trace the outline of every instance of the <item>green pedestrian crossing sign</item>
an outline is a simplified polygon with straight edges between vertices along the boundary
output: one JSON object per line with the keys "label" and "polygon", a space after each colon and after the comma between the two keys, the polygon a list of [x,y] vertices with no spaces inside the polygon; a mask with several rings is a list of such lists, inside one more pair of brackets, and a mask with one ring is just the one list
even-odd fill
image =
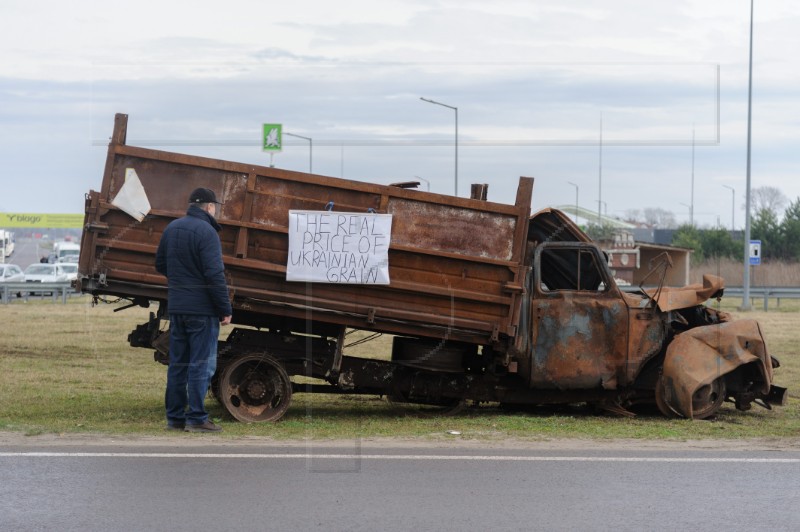
{"label": "green pedestrian crossing sign", "polygon": [[282,149],[282,124],[263,124],[262,150],[266,152],[280,152]]}

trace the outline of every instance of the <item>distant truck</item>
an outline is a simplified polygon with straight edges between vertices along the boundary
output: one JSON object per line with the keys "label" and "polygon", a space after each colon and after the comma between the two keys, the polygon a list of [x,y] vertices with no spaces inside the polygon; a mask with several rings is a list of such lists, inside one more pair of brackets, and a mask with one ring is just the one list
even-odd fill
{"label": "distant truck", "polygon": [[[739,409],[785,404],[787,390],[773,384],[773,370],[780,364],[769,352],[757,321],[736,320],[703,304],[724,294],[723,279],[705,275],[703,284],[677,288],[663,287],[668,255],[651,272],[653,289],[624,292],[615,283],[602,250],[560,211],[547,209],[530,216],[533,179],[521,177],[513,206],[485,201],[485,187],[476,186],[470,199],[142,148],[126,145],[127,115],[117,114],[100,190],[87,193],[77,286],[87,294],[127,299],[130,306],[158,305],[148,321],[130,333],[129,344],[154,350],[157,361],[168,357],[167,283],[153,266],[157,246],[166,224],[185,213],[190,191],[198,187],[212,188],[224,203],[217,213],[235,326],[219,347],[219,361],[212,392],[233,417],[244,422],[277,420],[287,411],[293,393],[376,394],[403,402],[455,408],[468,401],[498,403],[511,406],[586,403],[625,415],[641,404],[655,404],[665,416],[711,418],[728,399]],[[391,352],[374,359],[344,355],[347,333],[355,330],[393,335]]]}
{"label": "distant truck", "polygon": [[80,252],[80,245],[74,242],[68,241],[59,241],[54,244],[52,258],[51,262],[61,263],[66,262],[77,262]]}
{"label": "distant truck", "polygon": [[15,247],[15,233],[2,229],[0,229],[0,262],[5,262],[5,259],[10,257],[14,253]]}

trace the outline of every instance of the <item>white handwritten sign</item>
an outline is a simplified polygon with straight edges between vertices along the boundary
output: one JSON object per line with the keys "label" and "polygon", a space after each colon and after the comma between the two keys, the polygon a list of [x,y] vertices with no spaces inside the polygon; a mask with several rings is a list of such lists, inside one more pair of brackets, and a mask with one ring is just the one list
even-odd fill
{"label": "white handwritten sign", "polygon": [[390,243],[392,215],[384,214],[289,210],[289,250],[286,280],[291,281],[349,284],[389,284],[388,251]]}

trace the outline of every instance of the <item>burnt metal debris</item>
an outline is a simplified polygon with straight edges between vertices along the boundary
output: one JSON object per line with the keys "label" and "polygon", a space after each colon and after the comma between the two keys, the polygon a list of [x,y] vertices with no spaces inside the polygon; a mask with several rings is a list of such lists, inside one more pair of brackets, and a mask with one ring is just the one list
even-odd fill
{"label": "burnt metal debris", "polygon": [[[198,186],[213,189],[224,203],[217,211],[235,326],[219,347],[218,371],[211,390],[233,417],[244,422],[279,420],[288,409],[293,393],[376,394],[403,402],[454,408],[468,401],[501,403],[508,406],[588,403],[626,416],[637,404],[655,404],[664,415],[707,419],[728,399],[739,409],[785,404],[786,390],[771,382],[778,361],[769,354],[757,321],[736,320],[703,304],[723,294],[724,280],[707,275],[702,285],[674,288],[662,287],[667,258],[656,269],[657,290],[622,291],[615,283],[603,252],[561,211],[547,209],[530,216],[533,178],[521,177],[513,206],[486,201],[486,184],[474,188],[473,198],[460,198],[395,186],[386,186],[130,146],[126,145],[127,115],[117,114],[100,190],[87,193],[78,288],[97,297],[114,296],[140,306],[158,305],[149,322],[139,326],[128,336],[131,345],[155,350],[156,361],[168,361],[167,281],[154,269],[154,256],[162,232],[169,222],[184,214],[189,193]],[[392,214],[388,264],[389,283],[288,282],[289,211]],[[382,359],[360,358],[344,354],[345,335],[354,329],[394,335],[391,352]],[[120,192],[131,174],[142,187],[130,205],[150,207],[146,213],[124,211],[129,191]],[[330,260],[323,252],[316,260]]]}

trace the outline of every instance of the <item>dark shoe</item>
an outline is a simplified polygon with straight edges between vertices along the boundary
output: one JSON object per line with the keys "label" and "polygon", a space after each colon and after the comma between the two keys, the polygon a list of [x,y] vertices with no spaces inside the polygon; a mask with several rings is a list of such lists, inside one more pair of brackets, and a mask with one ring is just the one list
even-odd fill
{"label": "dark shoe", "polygon": [[222,427],[213,423],[209,420],[202,424],[186,424],[185,429],[183,429],[187,432],[218,432],[222,431]]}
{"label": "dark shoe", "polygon": [[172,431],[184,431],[185,427],[185,425],[181,424],[177,425],[167,424],[165,428],[165,430]]}

